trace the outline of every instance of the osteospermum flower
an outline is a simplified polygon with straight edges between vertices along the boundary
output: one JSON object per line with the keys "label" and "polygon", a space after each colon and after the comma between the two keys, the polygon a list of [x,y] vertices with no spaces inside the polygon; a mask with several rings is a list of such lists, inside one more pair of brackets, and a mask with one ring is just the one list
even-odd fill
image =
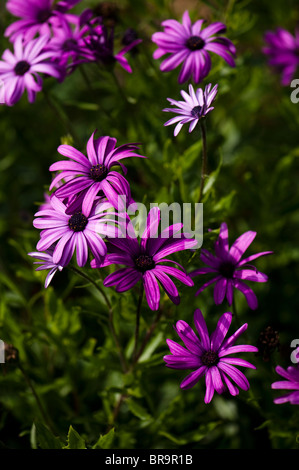
{"label": "osteospermum flower", "polygon": [[[137,239],[127,234],[126,238],[116,238],[108,241],[108,249],[109,253],[106,257],[104,263],[98,263],[95,259],[91,263],[92,268],[98,268],[114,264],[124,265],[124,267],[107,276],[103,282],[104,286],[116,286],[116,292],[124,292],[134,287],[138,281],[142,281],[144,286],[147,301],[149,306],[153,310],[159,309],[160,293],[159,282],[170,299],[177,305],[180,301],[178,290],[174,283],[169,276],[172,276],[180,281],[185,285],[192,286],[193,282],[186,273],[184,268],[176,262],[168,259],[168,255],[183,250],[192,248],[197,244],[196,240],[188,238],[179,232],[183,229],[183,224],[176,224],[165,229],[158,236],[158,231],[160,220],[160,210],[156,207],[149,212],[147,220],[146,227],[141,237],[140,244]],[[165,263],[175,263],[181,270],[165,264]]]}
{"label": "osteospermum flower", "polygon": [[[276,367],[276,372],[286,380],[274,382],[271,386],[272,389],[281,389],[288,390],[288,393],[273,400],[275,404],[280,404],[288,402],[294,405],[299,405],[299,368],[297,363],[297,366],[289,366],[286,370],[279,366]],[[298,361],[299,359],[299,350],[298,352]]]}
{"label": "osteospermum flower", "polygon": [[269,57],[269,65],[274,67],[278,72],[282,74],[281,81],[283,85],[288,86],[290,83],[299,65],[299,30],[295,32],[295,37],[290,34],[289,32],[282,28],[277,28],[275,32],[270,31],[266,33],[264,37],[265,41],[268,45],[263,48],[263,52]]}
{"label": "osteospermum flower", "polygon": [[209,336],[206,324],[201,312],[198,308],[194,313],[194,323],[200,338],[194,332],[190,326],[183,320],[179,320],[174,328],[186,347],[184,347],[170,339],[166,340],[170,350],[171,354],[163,357],[167,367],[177,369],[194,369],[182,382],[180,386],[184,390],[192,387],[197,384],[201,377],[205,376],[206,390],[204,401],[210,403],[214,395],[215,390],[219,395],[226,391],[234,396],[240,393],[237,387],[247,391],[250,387],[249,382],[243,373],[238,370],[235,366],[241,366],[256,369],[254,365],[242,359],[234,357],[227,357],[233,354],[244,352],[257,352],[258,350],[255,346],[247,345],[234,345],[238,337],[247,329],[248,325],[244,324],[229,338],[225,339],[232,320],[232,314],[229,312],[224,313],[219,320],[215,331]]}
{"label": "osteospermum flower", "polygon": [[88,140],[87,147],[87,157],[79,151],[71,146],[67,145],[62,145],[58,147],[58,152],[62,155],[69,158],[69,160],[57,162],[50,166],[50,171],[62,171],[53,179],[50,190],[54,187],[63,179],[73,177],[72,181],[68,181],[55,191],[55,195],[60,198],[70,197],[79,194],[82,199],[82,210],[87,217],[92,207],[95,198],[101,190],[113,206],[118,209],[121,202],[120,197],[125,196],[128,201],[131,197],[130,186],[126,179],[118,172],[114,170],[114,166],[120,166],[126,175],[126,169],[120,161],[125,158],[134,157],[144,157],[136,153],[139,147],[135,143],[123,145],[119,147],[115,147],[117,140],[113,138],[106,136],[94,139],[95,131]]}
{"label": "osteospermum flower", "polygon": [[51,282],[54,276],[57,271],[62,271],[63,267],[62,265],[58,263],[54,263],[53,258],[54,246],[52,246],[44,252],[32,252],[28,253],[28,255],[35,258],[39,260],[39,261],[34,262],[33,264],[40,264],[40,265],[36,270],[36,271],[45,270],[50,270],[46,277],[45,282],[45,288],[47,288]]}
{"label": "osteospermum flower", "polygon": [[143,41],[140,39],[136,39],[121,49],[118,53],[114,54],[114,32],[113,27],[109,33],[105,26],[101,24],[97,24],[98,19],[94,19],[95,23],[93,26],[93,20],[89,23],[91,24],[90,31],[85,37],[85,46],[84,50],[81,50],[82,62],[98,62],[108,66],[112,65],[117,61],[127,72],[132,73],[132,69],[128,61],[125,57],[125,54]]}
{"label": "osteospermum flower", "polygon": [[81,48],[85,44],[82,38],[84,31],[80,28],[78,23],[74,29],[69,22],[65,21],[61,23],[61,27],[56,29],[53,36],[49,42],[48,49],[55,51],[57,55],[57,59],[60,66],[66,66],[70,60],[75,62],[79,57]]}
{"label": "osteospermum flower", "polygon": [[46,52],[43,50],[48,41],[48,36],[44,36],[34,39],[23,45],[21,36],[17,38],[14,44],[14,54],[8,49],[4,51],[0,65],[0,81],[2,82],[3,98],[6,104],[10,106],[14,105],[22,96],[27,89],[28,99],[30,103],[34,102],[37,92],[41,91],[43,82],[39,73],[43,73],[49,76],[53,76],[59,80],[61,76],[60,72],[54,64],[49,62],[49,58],[53,56],[53,52]]}
{"label": "osteospermum flower", "polygon": [[232,245],[229,249],[228,236],[228,229],[226,223],[222,223],[219,236],[215,244],[215,255],[204,249],[201,250],[200,259],[208,266],[194,270],[190,275],[192,277],[205,274],[213,274],[213,278],[206,283],[197,291],[196,296],[210,285],[215,283],[214,294],[214,300],[217,305],[222,303],[225,297],[225,295],[230,306],[233,300],[233,288],[236,288],[244,294],[250,308],[255,310],[258,306],[257,298],[253,290],[246,285],[244,281],[265,282],[269,279],[267,276],[256,269],[250,262],[259,257],[274,253],[271,251],[261,252],[242,259],[243,255],[256,236],[256,232],[250,231],[243,233]]}
{"label": "osteospermum flower", "polygon": [[178,83],[183,83],[192,77],[195,83],[201,82],[209,73],[211,69],[211,60],[209,52],[213,52],[222,57],[232,67],[236,66],[233,58],[236,52],[236,48],[230,40],[224,37],[215,35],[226,31],[225,24],[218,22],[213,23],[204,29],[201,29],[205,20],[198,20],[192,25],[188,11],[185,11],[182,20],[182,24],[177,21],[172,19],[161,22],[164,27],[164,32],[157,32],[152,35],[152,41],[158,45],[158,49],[154,52],[153,56],[156,60],[167,54],[171,54],[160,64],[160,71],[167,72],[176,68],[182,63],[182,67],[178,79]]}
{"label": "osteospermum flower", "polygon": [[61,18],[56,15],[58,13],[65,13],[77,3],[81,0],[64,0],[57,3],[52,0],[8,0],[6,4],[7,10],[13,15],[21,19],[11,24],[5,31],[5,36],[10,38],[13,43],[20,34],[26,42],[27,41],[32,39],[37,33],[41,36],[45,34],[50,36],[53,28],[61,26]]}
{"label": "osteospermum flower", "polygon": [[76,252],[77,264],[81,267],[85,265],[87,261],[89,249],[98,261],[102,261],[107,252],[107,248],[103,238],[108,235],[112,236],[116,236],[116,227],[112,225],[108,225],[108,222],[115,221],[104,217],[107,215],[115,214],[107,211],[112,206],[106,202],[101,203],[93,207],[91,213],[87,216],[84,210],[76,212],[72,214],[66,214],[67,206],[53,195],[50,202],[52,208],[36,212],[33,224],[35,228],[42,229],[39,242],[37,244],[37,251],[43,251],[48,249],[54,244],[56,244],[53,254],[53,263],[65,266],[70,262],[76,247]]}
{"label": "osteospermum flower", "polygon": [[177,113],[179,115],[172,118],[163,125],[168,126],[176,123],[176,126],[174,132],[174,136],[177,136],[184,124],[189,123],[189,132],[192,132],[200,119],[205,117],[208,113],[214,109],[211,105],[217,95],[218,85],[215,85],[211,91],[211,84],[207,85],[204,91],[200,88],[194,91],[193,86],[189,83],[189,95],[182,89],[180,93],[185,101],[179,101],[169,98],[166,99],[173,105],[178,107],[176,108],[166,108],[162,111]]}

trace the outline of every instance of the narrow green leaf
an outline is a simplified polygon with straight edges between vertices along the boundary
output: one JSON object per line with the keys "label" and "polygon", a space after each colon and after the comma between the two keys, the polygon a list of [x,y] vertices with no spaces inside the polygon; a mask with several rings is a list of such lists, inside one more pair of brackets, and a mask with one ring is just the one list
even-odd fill
{"label": "narrow green leaf", "polygon": [[[38,444],[41,449],[61,449],[62,447],[60,440],[55,436],[52,433],[43,423],[39,422],[36,423],[34,423],[35,429],[36,430],[32,429],[32,433],[31,438],[33,438],[33,441],[32,441],[34,445]],[[34,438],[34,433],[36,433],[36,435]]]}
{"label": "narrow green leaf", "polygon": [[86,445],[84,440],[72,426],[70,426],[68,434],[68,440],[67,438],[68,443],[69,444],[63,448],[65,449],[86,449]]}
{"label": "narrow green leaf", "polygon": [[134,400],[132,399],[128,399],[127,402],[129,408],[132,413],[141,420],[147,421],[145,420],[151,420],[152,418],[143,406],[138,403]]}
{"label": "narrow green leaf", "polygon": [[103,435],[102,434],[96,443],[93,447],[93,449],[110,449],[114,440],[115,432],[113,427],[107,434]]}

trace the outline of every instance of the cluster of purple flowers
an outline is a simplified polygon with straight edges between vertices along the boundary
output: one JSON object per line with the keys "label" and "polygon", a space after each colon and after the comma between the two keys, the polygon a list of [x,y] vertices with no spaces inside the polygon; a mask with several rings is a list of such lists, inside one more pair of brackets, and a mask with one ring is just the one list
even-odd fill
{"label": "cluster of purple flowers", "polygon": [[[56,162],[50,166],[50,171],[57,172],[49,189],[55,190],[35,215],[34,227],[41,229],[40,238],[37,244],[37,251],[28,254],[40,260],[41,265],[38,269],[50,269],[45,282],[47,288],[56,271],[61,269],[69,264],[76,249],[76,258],[79,268],[87,265],[89,250],[94,258],[91,262],[91,268],[100,268],[113,264],[127,266],[106,277],[104,286],[116,285],[116,292],[123,292],[134,287],[139,280],[143,283],[148,304],[153,311],[159,309],[160,293],[159,283],[172,301],[177,305],[180,300],[177,288],[169,276],[174,277],[186,285],[192,286],[193,282],[183,267],[168,258],[169,254],[195,247],[197,241],[181,233],[184,224],[175,224],[158,233],[160,222],[160,210],[154,207],[149,213],[145,229],[138,244],[132,224],[126,211],[127,203],[133,202],[129,183],[123,175],[113,168],[117,166],[127,172],[121,160],[133,157],[146,158],[137,153],[138,144],[126,144],[116,148],[116,139],[105,136],[96,139],[94,132],[88,141],[85,155],[70,145],[61,145],[58,149],[59,153],[69,159]],[[172,262],[180,268],[170,266]]]}
{"label": "cluster of purple flowers", "polygon": [[[193,277],[211,274],[212,278],[198,288],[196,295],[214,283],[214,300],[216,305],[222,304],[226,297],[229,307],[233,302],[235,288],[244,295],[250,309],[258,308],[257,296],[246,282],[266,282],[269,278],[250,263],[254,260],[273,252],[265,251],[242,258],[257,232],[246,231],[229,246],[227,225],[223,221],[213,252],[201,249],[200,260],[206,265],[187,273],[184,267],[168,257],[177,252],[195,248],[198,242],[183,232],[183,224],[174,224],[159,232],[161,212],[157,206],[150,210],[143,233],[138,241],[127,211],[127,205],[133,203],[129,181],[115,167],[119,167],[125,176],[127,171],[121,160],[133,157],[146,158],[138,153],[139,144],[133,143],[116,147],[116,139],[109,136],[95,137],[95,131],[87,142],[86,155],[69,145],[61,145],[57,151],[66,158],[51,165],[50,169],[55,175],[50,187],[53,192],[35,215],[33,225],[41,231],[36,251],[29,253],[40,265],[36,270],[49,270],[45,282],[47,288],[54,275],[70,263],[75,251],[78,267],[85,267],[91,252],[90,267],[100,269],[113,265],[121,266],[104,279],[104,287],[115,286],[116,292],[121,293],[134,288],[138,282],[143,286],[150,310],[158,310],[160,305],[160,286],[176,306],[180,301],[178,289],[171,277],[190,287],[194,285]],[[135,38],[118,53],[114,54],[113,30],[108,31],[99,17],[94,19],[91,10],[84,11],[79,18],[68,11],[79,0],[54,2],[50,0],[30,0],[25,4],[19,0],[8,0],[7,7],[10,12],[21,19],[7,29],[6,34],[14,44],[14,55],[7,49],[0,64],[0,77],[5,84],[5,101],[9,106],[18,101],[26,88],[31,103],[42,86],[41,72],[61,80],[80,63],[97,61],[108,66],[116,61],[127,71],[132,71],[124,55],[141,41]],[[179,320],[174,327],[185,348],[171,339],[166,340],[171,354],[163,356],[167,367],[192,371],[181,383],[181,389],[190,389],[204,376],[206,385],[205,403],[210,403],[215,393],[229,392],[234,397],[240,390],[249,390],[249,381],[236,366],[255,369],[254,365],[232,354],[258,351],[255,346],[234,344],[249,325],[244,324],[231,336],[226,338],[233,316],[231,312],[223,313],[213,334],[209,335],[205,320],[200,310],[195,309],[194,322],[199,338],[185,320]],[[170,71],[182,64],[178,79],[180,84],[192,78],[196,84],[202,81],[211,71],[210,51],[218,54],[233,68],[236,49],[231,40],[218,35],[226,30],[224,23],[216,22],[203,29],[204,20],[198,20],[192,25],[188,11],[183,14],[182,24],[175,20],[163,21],[164,32],[154,33],[151,40],[159,46],[154,55],[155,60],[169,53],[160,66],[161,71]],[[185,123],[189,123],[189,133],[213,108],[212,104],[217,94],[218,86],[209,84],[203,89],[195,90],[190,83],[188,93],[181,89],[183,101],[167,100],[176,107],[163,109],[178,114],[166,122],[165,126],[176,124],[174,135],[178,134]],[[293,55],[296,44],[280,29],[279,38],[269,33],[267,39],[271,47],[264,51],[272,56],[272,63],[282,68],[285,82],[294,71]],[[298,404],[298,368],[282,369],[279,365],[276,371],[288,381],[276,382],[271,387],[296,390],[283,397],[274,402]],[[287,54],[283,51],[287,45],[291,52]]]}
{"label": "cluster of purple flowers", "polygon": [[114,54],[114,40],[113,29],[108,31],[100,16],[94,18],[92,10],[85,10],[79,15],[72,14],[68,11],[81,0],[64,0],[57,2],[50,0],[8,0],[6,6],[9,12],[19,19],[13,23],[6,29],[5,34],[13,44],[14,50],[6,49],[3,54],[0,63],[1,102],[12,107],[22,96],[25,90],[27,90],[29,102],[34,102],[37,92],[41,91],[43,82],[41,74],[54,77],[60,82],[80,64],[86,62],[99,62],[104,65],[113,64],[117,61],[128,73],[133,72],[125,56],[126,53],[140,43],[141,39],[135,39],[125,46],[118,52]]}
{"label": "cluster of purple flowers", "polygon": [[265,34],[264,38],[267,45],[263,48],[263,52],[269,57],[269,65],[273,67],[277,72],[281,74],[281,81],[282,85],[287,86],[290,84],[299,64],[299,31],[297,30],[294,37],[286,30],[278,27],[276,31],[269,31]]}

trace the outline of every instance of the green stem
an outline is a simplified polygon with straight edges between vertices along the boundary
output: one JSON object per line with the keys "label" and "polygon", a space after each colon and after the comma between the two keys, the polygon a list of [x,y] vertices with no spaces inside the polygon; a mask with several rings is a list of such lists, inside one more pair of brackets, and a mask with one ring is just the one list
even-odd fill
{"label": "green stem", "polygon": [[23,367],[19,361],[18,365],[19,369],[23,375],[24,378],[33,395],[35,399],[40,412],[43,419],[53,434],[56,435],[56,432],[51,421],[46,412],[36,391],[31,380],[25,371]]}
{"label": "green stem", "polygon": [[141,283],[141,284],[138,303],[136,315],[136,319],[135,336],[135,341],[133,355],[133,365],[136,361],[137,351],[139,335],[140,323],[140,315],[142,302],[144,290],[143,283]]}
{"label": "green stem", "polygon": [[73,266],[68,265],[69,269],[78,275],[92,284],[101,294],[103,296],[106,303],[109,309],[113,308],[112,307],[110,302],[104,291],[100,285],[95,282],[97,281],[94,280],[82,271]]}
{"label": "green stem", "polygon": [[241,325],[239,317],[237,312],[235,298],[233,295],[232,308],[232,310],[233,316],[236,322],[237,327],[240,328]]}
{"label": "green stem", "polygon": [[88,90],[92,93],[93,93],[93,90],[92,85],[88,76],[86,73],[86,72],[83,65],[81,63],[81,66],[79,68],[81,75],[86,85]]}
{"label": "green stem", "polygon": [[205,123],[201,118],[199,121],[201,131],[202,141],[202,162],[201,177],[200,188],[199,203],[201,202],[203,194],[205,177],[206,177],[207,165],[207,147],[206,128]]}
{"label": "green stem", "polygon": [[64,126],[66,130],[71,136],[75,142],[79,142],[79,139],[78,139],[71,123],[68,117],[62,108],[50,94],[44,90],[43,91],[45,99],[49,106],[61,122],[63,126]]}
{"label": "green stem", "polygon": [[126,397],[126,395],[124,394],[122,394],[117,402],[113,411],[111,420],[106,430],[106,434],[111,430],[117,418],[120,411],[121,406]]}
{"label": "green stem", "polygon": [[128,101],[126,96],[121,86],[115,73],[114,69],[112,69],[111,72],[113,79],[120,94],[126,106],[128,103]]}
{"label": "green stem", "polygon": [[161,308],[158,312],[154,321],[148,330],[145,336],[141,346],[135,356],[133,365],[137,363],[144,350],[154,331],[163,313],[163,311]]}
{"label": "green stem", "polygon": [[122,368],[125,373],[128,369],[125,358],[123,354],[121,346],[114,326],[113,313],[113,309],[111,304],[104,290],[101,286],[96,283],[95,281],[82,271],[73,266],[69,266],[69,269],[81,277],[89,282],[100,292],[103,297],[108,308],[109,313],[108,320],[109,328],[113,337],[119,356]]}

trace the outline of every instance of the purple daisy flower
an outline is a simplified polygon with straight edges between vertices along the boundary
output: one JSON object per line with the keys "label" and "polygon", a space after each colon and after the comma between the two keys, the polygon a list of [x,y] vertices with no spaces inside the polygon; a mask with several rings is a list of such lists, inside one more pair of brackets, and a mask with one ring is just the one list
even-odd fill
{"label": "purple daisy flower", "polygon": [[247,328],[249,324],[244,324],[231,336],[225,340],[226,335],[231,324],[232,318],[232,314],[229,312],[224,313],[220,318],[214,332],[209,336],[208,330],[202,312],[197,308],[194,313],[194,323],[200,338],[196,335],[190,326],[184,320],[179,320],[174,328],[181,339],[184,342],[185,348],[171,339],[166,340],[171,353],[163,357],[167,367],[177,369],[194,369],[182,382],[180,386],[184,390],[192,387],[199,381],[201,377],[205,376],[206,390],[204,401],[210,403],[214,395],[215,390],[219,395],[226,391],[234,396],[240,394],[237,386],[243,390],[247,391],[250,387],[248,380],[243,373],[238,370],[235,366],[241,366],[256,369],[254,365],[242,359],[234,357],[226,357],[232,354],[243,352],[257,352],[258,350],[255,346],[247,345],[234,345],[236,340]]}
{"label": "purple daisy flower", "polygon": [[206,283],[197,291],[196,296],[210,285],[216,283],[214,290],[214,300],[217,305],[222,303],[225,297],[225,295],[230,306],[233,301],[233,288],[237,289],[243,293],[251,309],[256,309],[258,306],[257,298],[253,290],[246,285],[243,281],[265,282],[269,279],[266,275],[260,272],[252,265],[248,263],[255,259],[265,255],[273,254],[273,251],[262,252],[255,254],[241,260],[244,253],[255,238],[257,233],[252,231],[248,231],[242,234],[232,245],[229,249],[228,236],[228,229],[226,223],[222,223],[219,236],[215,244],[215,255],[202,248],[200,259],[209,267],[204,267],[196,270],[190,273],[191,278],[199,275],[211,273],[215,276]]}
{"label": "purple daisy flower", "polygon": [[90,10],[85,10],[77,19],[75,23],[67,21],[62,14],[57,12],[57,17],[61,19],[61,27],[53,29],[53,36],[49,42],[48,49],[56,52],[57,58],[55,59],[61,67],[65,67],[69,64],[69,71],[74,70],[73,64],[79,61],[80,56],[84,51],[86,46],[84,37],[89,31],[89,25],[85,23],[88,22],[91,13]]}
{"label": "purple daisy flower", "polygon": [[100,62],[105,65],[112,65],[117,61],[127,72],[132,73],[132,69],[128,61],[124,56],[128,52],[143,41],[140,39],[136,39],[124,47],[116,54],[114,54],[114,32],[113,27],[109,32],[105,26],[101,24],[97,24],[99,20],[95,18],[95,20],[90,21],[90,33],[85,38],[85,47],[83,51],[81,51],[82,58],[82,62]]}
{"label": "purple daisy flower", "polygon": [[200,88],[194,91],[193,86],[189,83],[189,94],[182,89],[180,93],[185,101],[177,101],[167,97],[167,100],[173,105],[178,107],[176,108],[166,108],[162,111],[169,112],[173,112],[179,115],[172,118],[163,125],[168,126],[176,123],[177,124],[174,131],[174,136],[177,136],[184,124],[189,123],[189,133],[193,131],[199,120],[207,115],[211,111],[215,108],[210,106],[217,95],[218,85],[215,85],[211,91],[211,83],[206,86],[204,91]]}
{"label": "purple daisy flower", "polygon": [[84,30],[79,28],[79,22],[74,29],[70,23],[66,21],[62,22],[61,27],[56,29],[48,45],[48,49],[56,52],[59,65],[63,67],[67,66],[70,59],[73,62],[77,60],[80,55],[80,51],[84,44],[82,37],[84,34]]}
{"label": "purple daisy flower", "polygon": [[115,220],[104,217],[108,215],[116,215],[106,210],[111,208],[110,203],[104,202],[93,207],[91,213],[88,215],[82,211],[71,214],[66,214],[67,206],[60,201],[57,197],[52,196],[50,201],[51,205],[51,209],[38,211],[35,215],[36,218],[33,223],[34,227],[42,230],[40,234],[40,239],[37,245],[37,251],[43,251],[49,249],[53,244],[57,243],[53,252],[53,263],[65,266],[70,262],[76,247],[77,264],[81,267],[85,265],[87,261],[89,248],[98,261],[102,261],[107,252],[107,248],[103,238],[108,235],[112,237],[116,235],[116,227],[107,223]]}
{"label": "purple daisy flower", "polygon": [[36,271],[45,270],[50,270],[46,277],[45,282],[45,288],[47,288],[51,282],[54,276],[57,271],[62,271],[63,267],[61,264],[55,263],[54,264],[53,258],[54,246],[52,246],[45,252],[32,252],[28,253],[28,255],[35,258],[39,260],[39,261],[34,262],[33,264],[40,264],[40,265],[36,270]]}
{"label": "purple daisy flower", "polygon": [[289,402],[294,405],[299,405],[299,369],[298,365],[296,366],[289,366],[286,370],[279,366],[276,367],[276,372],[286,380],[274,382],[271,386],[272,389],[284,389],[290,392],[286,394],[273,400],[275,404],[280,404],[284,403]]}
{"label": "purple daisy flower", "polygon": [[[170,299],[178,306],[180,299],[179,294],[176,286],[169,276],[172,276],[180,281],[185,285],[192,286],[193,282],[187,274],[182,266],[166,257],[171,254],[179,251],[192,248],[197,244],[196,240],[188,238],[181,232],[184,224],[176,224],[164,229],[159,236],[158,231],[160,220],[160,210],[155,206],[149,213],[147,220],[146,227],[143,233],[139,244],[136,238],[132,237],[127,233],[126,238],[116,238],[112,240],[108,240],[108,249],[109,253],[106,257],[104,263],[98,263],[95,259],[91,263],[91,268],[98,268],[114,264],[118,264],[126,266],[107,276],[103,283],[106,286],[110,287],[116,285],[116,292],[123,292],[133,288],[138,281],[142,281],[145,289],[146,299],[151,310],[158,310],[159,306],[160,296],[159,282]],[[182,269],[179,269],[163,264],[166,263],[173,263]]]}
{"label": "purple daisy flower", "polygon": [[44,48],[48,42],[48,36],[44,36],[30,41],[25,45],[23,45],[21,36],[14,42],[14,54],[8,49],[4,51],[0,65],[0,80],[1,80],[5,103],[9,106],[14,105],[22,96],[27,89],[28,99],[30,103],[34,102],[37,92],[41,91],[42,87],[42,79],[39,74],[40,73],[55,77],[59,80],[62,75],[56,66],[48,61],[50,57],[53,57],[53,52],[45,52]]}
{"label": "purple daisy flower", "polygon": [[23,36],[25,41],[31,40],[36,34],[43,35],[50,35],[53,28],[61,26],[61,16],[60,18],[56,16],[56,12],[65,13],[81,0],[66,0],[59,2],[55,5],[53,0],[8,0],[6,6],[7,10],[13,15],[22,19],[11,24],[6,30],[4,35],[14,42],[19,35]]}
{"label": "purple daisy flower", "polygon": [[182,20],[182,24],[177,21],[172,19],[161,22],[164,27],[164,32],[157,32],[152,35],[152,41],[158,45],[158,49],[153,54],[154,59],[158,59],[166,54],[170,54],[169,58],[164,59],[160,66],[161,72],[167,72],[174,69],[183,63],[178,79],[178,83],[183,83],[192,77],[195,83],[201,82],[209,73],[211,69],[211,60],[209,52],[213,52],[222,57],[231,67],[235,67],[235,62],[233,58],[236,52],[236,48],[230,40],[224,37],[215,35],[226,31],[225,24],[218,22],[213,23],[204,29],[202,27],[205,20],[198,20],[192,25],[188,11],[185,11]]}
{"label": "purple daisy flower", "polygon": [[62,155],[69,158],[69,160],[57,162],[50,166],[50,171],[62,171],[53,179],[50,190],[59,182],[63,179],[73,177],[73,180],[67,182],[55,191],[55,195],[61,199],[79,194],[82,199],[82,210],[87,217],[92,207],[95,198],[101,190],[113,206],[120,209],[121,200],[120,196],[125,197],[128,202],[131,198],[130,186],[126,179],[118,172],[112,168],[116,166],[120,166],[126,175],[127,170],[120,161],[125,158],[134,157],[146,158],[136,153],[139,147],[137,143],[126,144],[119,147],[115,147],[117,140],[113,138],[106,136],[94,139],[95,131],[88,140],[87,147],[87,157],[71,146],[67,145],[62,145],[58,147],[58,152]]}
{"label": "purple daisy flower", "polygon": [[263,51],[269,58],[269,65],[274,67],[282,76],[281,81],[283,85],[288,86],[290,83],[294,75],[299,64],[299,30],[295,32],[295,37],[293,36],[286,30],[278,27],[274,33],[270,31],[265,34],[264,38],[268,46],[264,47]]}

